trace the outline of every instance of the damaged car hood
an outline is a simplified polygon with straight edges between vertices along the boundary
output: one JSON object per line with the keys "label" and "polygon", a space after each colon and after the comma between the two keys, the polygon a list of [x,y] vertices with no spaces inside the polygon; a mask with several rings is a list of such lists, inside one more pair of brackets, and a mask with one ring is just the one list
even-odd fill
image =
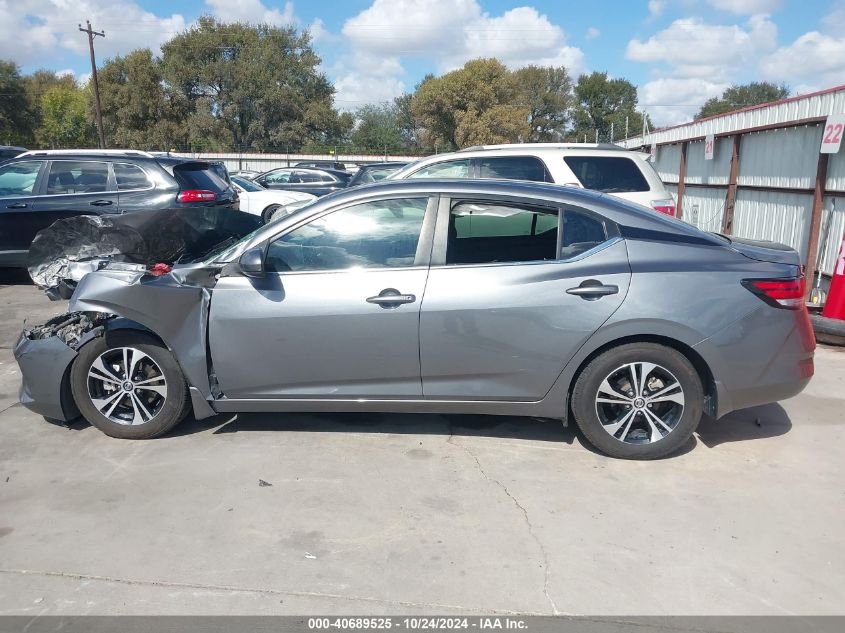
{"label": "damaged car hood", "polygon": [[77,216],[59,220],[37,234],[29,250],[28,271],[35,285],[44,290],[51,299],[68,299],[79,281],[88,273],[100,269],[110,263],[124,269],[136,269],[139,273],[156,264],[188,263],[198,261],[214,249],[236,241],[259,227],[262,221],[252,214],[216,207],[192,207],[194,208],[156,210],[110,216]]}

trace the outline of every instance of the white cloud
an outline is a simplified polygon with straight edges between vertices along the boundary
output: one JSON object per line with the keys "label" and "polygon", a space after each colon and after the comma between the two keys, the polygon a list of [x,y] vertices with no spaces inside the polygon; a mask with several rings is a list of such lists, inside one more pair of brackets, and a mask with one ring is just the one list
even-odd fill
{"label": "white cloud", "polygon": [[762,60],[760,67],[760,73],[764,79],[776,82],[785,82],[792,86],[795,93],[802,94],[842,84],[845,76],[845,0],[840,0],[832,9],[830,13],[821,19],[821,29],[807,32],[797,38],[791,43],[780,47]]}
{"label": "white cloud", "polygon": [[751,16],[745,26],[735,25],[711,25],[696,17],[675,20],[670,26],[644,41],[634,39],[629,42],[626,51],[626,58],[640,62],[665,62],[672,70],[670,74],[683,77],[694,76],[710,77],[714,80],[722,80],[733,73],[754,63],[761,55],[774,49],[777,44],[777,27],[766,15]]}
{"label": "white cloud", "polygon": [[405,85],[401,78],[404,71],[397,57],[378,57],[367,54],[358,54],[346,62],[342,62],[336,72],[337,78],[334,83],[335,89],[335,106],[342,110],[352,110],[367,103],[377,103],[391,100],[405,91]]}
{"label": "white cloud", "polygon": [[738,15],[749,15],[771,13],[781,8],[782,0],[709,0],[709,4],[718,10],[732,13]]}
{"label": "white cloud", "polygon": [[648,82],[638,89],[639,104],[646,109],[649,115],[656,124],[662,126],[673,125],[691,120],[701,106],[708,98],[720,96],[725,89],[729,87],[729,83],[714,82],[698,78],[659,78]]}
{"label": "white cloud", "polygon": [[601,35],[601,31],[597,28],[593,27],[589,27],[585,34],[585,39],[590,40],[597,38]]}
{"label": "white cloud", "polygon": [[210,8],[215,16],[222,21],[227,22],[265,23],[277,26],[288,26],[296,23],[293,4],[291,1],[286,2],[282,11],[277,8],[270,8],[266,6],[259,0],[205,0],[206,5]]}
{"label": "white cloud", "polygon": [[845,36],[836,37],[815,31],[811,31],[802,35],[789,45],[780,48],[764,59],[760,66],[764,77],[774,81],[787,81],[801,80],[803,88],[814,87],[829,87],[842,84],[845,76]]}
{"label": "white cloud", "polygon": [[63,0],[0,0],[0,58],[14,59],[20,65],[48,65],[56,59],[57,49],[87,56],[88,50],[87,37],[76,29],[81,15],[90,20],[94,29],[105,31],[106,38],[96,38],[96,52],[99,61],[143,47],[150,47],[156,52],[162,43],[187,27],[183,15],[158,16],[142,8],[136,3],[123,0],[105,3],[94,0],[77,0],[70,2]]}
{"label": "white cloud", "polygon": [[[547,65],[564,65],[576,76],[585,69],[584,54],[579,48],[567,45],[564,30],[532,7],[526,6],[511,9],[498,16],[483,12],[477,0],[430,0],[424,3],[414,0],[374,0],[369,7],[346,21],[341,31],[351,46],[352,69],[339,74],[337,99],[349,94],[368,95],[366,101],[376,102],[375,94],[397,96],[403,73],[401,62],[402,57],[421,57],[433,59],[439,71],[444,72],[460,67],[468,60],[480,57],[496,57],[511,68],[532,64]],[[379,74],[355,61],[385,58],[396,61],[395,74]]]}

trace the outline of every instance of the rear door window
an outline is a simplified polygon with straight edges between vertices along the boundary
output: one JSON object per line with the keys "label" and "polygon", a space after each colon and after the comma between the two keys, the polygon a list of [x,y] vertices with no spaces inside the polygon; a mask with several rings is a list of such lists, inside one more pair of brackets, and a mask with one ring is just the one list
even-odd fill
{"label": "rear door window", "polygon": [[47,195],[94,193],[100,193],[108,191],[108,164],[103,162],[62,160],[55,160],[51,162],[46,191]]}
{"label": "rear door window", "polygon": [[229,186],[224,167],[208,163],[200,162],[180,164],[174,167],[174,175],[182,190],[205,190],[219,193],[227,190]]}
{"label": "rear door window", "polygon": [[554,182],[544,164],[540,159],[530,156],[503,156],[499,157],[484,157],[479,159],[479,178],[550,182]]}
{"label": "rear door window", "polygon": [[584,188],[607,193],[642,192],[650,190],[649,184],[641,171],[633,159],[625,157],[595,156],[567,156],[563,159]]}
{"label": "rear door window", "polygon": [[559,214],[558,209],[507,203],[466,201],[453,204],[450,214],[449,235],[447,245],[446,264],[477,264],[557,260]]}
{"label": "rear door window", "polygon": [[565,209],[562,233],[560,258],[564,260],[574,258],[606,241],[607,237],[606,228],[604,222],[596,217],[583,212],[570,209]]}

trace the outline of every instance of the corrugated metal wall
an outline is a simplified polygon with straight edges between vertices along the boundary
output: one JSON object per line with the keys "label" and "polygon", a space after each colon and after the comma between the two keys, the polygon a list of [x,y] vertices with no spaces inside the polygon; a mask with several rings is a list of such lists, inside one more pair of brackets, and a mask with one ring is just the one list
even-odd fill
{"label": "corrugated metal wall", "polygon": [[813,187],[815,182],[822,132],[820,125],[770,130],[742,135],[740,149],[740,167],[737,181],[738,185],[808,189]]}
{"label": "corrugated metal wall", "polygon": [[826,191],[831,192],[840,192],[845,193],[845,150],[841,149],[838,153],[830,156],[829,160],[826,184]]}
{"label": "corrugated metal wall", "polygon": [[[820,269],[829,273],[833,271],[845,229],[845,193],[841,196],[829,196],[825,198],[820,237],[821,262]],[[823,242],[826,230],[829,235],[826,246]],[[834,198],[835,200],[835,211],[834,208]]]}
{"label": "corrugated metal wall", "polygon": [[679,180],[680,155],[681,144],[663,146],[658,150],[656,159],[653,165],[655,169],[664,183],[677,183]]}
{"label": "corrugated metal wall", "polygon": [[705,231],[721,231],[726,193],[726,188],[711,188],[697,187],[693,185],[686,185],[683,202],[683,219],[691,224]]}
{"label": "corrugated metal wall", "polygon": [[733,234],[742,237],[772,241],[786,244],[798,250],[806,264],[808,231],[812,208],[812,195],[752,190],[744,190],[740,188],[737,193],[734,210]]}
{"label": "corrugated metal wall", "polygon": [[704,141],[700,140],[689,142],[687,152],[687,170],[685,182],[689,184],[717,184],[728,185],[733,140],[729,138],[718,138],[715,144],[714,157],[711,161],[705,160]]}

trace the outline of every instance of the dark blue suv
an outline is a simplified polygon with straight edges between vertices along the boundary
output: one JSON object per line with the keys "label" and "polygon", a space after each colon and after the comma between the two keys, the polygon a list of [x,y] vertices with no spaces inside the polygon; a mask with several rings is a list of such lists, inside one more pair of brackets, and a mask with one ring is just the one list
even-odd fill
{"label": "dark blue suv", "polygon": [[0,164],[0,267],[26,267],[28,250],[36,233],[62,218],[78,215],[120,214],[150,210],[191,207],[225,207],[238,210],[238,196],[231,184],[225,167],[222,163],[130,150],[47,150],[26,152]]}

